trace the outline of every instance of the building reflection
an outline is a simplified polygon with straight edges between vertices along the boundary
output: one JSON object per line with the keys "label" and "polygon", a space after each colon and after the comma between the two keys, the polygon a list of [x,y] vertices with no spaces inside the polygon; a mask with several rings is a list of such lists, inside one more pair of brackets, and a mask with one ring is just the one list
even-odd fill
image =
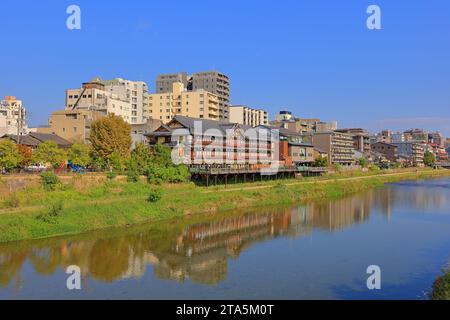
{"label": "building reflection", "polygon": [[223,281],[227,278],[229,261],[238,258],[243,251],[258,243],[281,237],[297,238],[310,236],[316,231],[336,232],[368,221],[371,211],[376,208],[388,216],[397,204],[425,207],[443,205],[448,206],[448,198],[442,193],[434,193],[418,188],[398,188],[394,186],[339,200],[315,203],[282,210],[268,210],[264,212],[225,214],[219,217],[206,216],[202,218],[196,217],[196,223],[186,219],[176,222],[166,222],[124,231],[114,231],[76,237],[64,240],[59,239],[0,245],[0,286],[4,287],[12,285],[19,289],[24,285],[21,273],[26,263],[30,263],[36,272],[43,275],[50,275],[71,265],[79,265],[85,280],[92,279],[104,282],[111,282],[119,279],[136,278],[142,277],[150,265],[157,278],[182,282],[191,281],[195,283],[213,285]]}

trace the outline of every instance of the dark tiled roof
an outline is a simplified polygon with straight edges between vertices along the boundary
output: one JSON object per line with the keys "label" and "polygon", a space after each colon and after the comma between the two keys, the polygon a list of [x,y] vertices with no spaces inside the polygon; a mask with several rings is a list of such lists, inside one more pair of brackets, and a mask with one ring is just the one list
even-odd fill
{"label": "dark tiled roof", "polygon": [[[24,145],[32,147],[36,147],[40,144],[48,141],[52,141],[56,143],[59,147],[70,147],[72,144],[67,140],[59,136],[53,134],[35,133],[30,133],[27,135],[21,136],[20,139],[20,143]],[[18,139],[17,135],[8,135],[4,137],[8,137],[17,143],[19,139]]]}

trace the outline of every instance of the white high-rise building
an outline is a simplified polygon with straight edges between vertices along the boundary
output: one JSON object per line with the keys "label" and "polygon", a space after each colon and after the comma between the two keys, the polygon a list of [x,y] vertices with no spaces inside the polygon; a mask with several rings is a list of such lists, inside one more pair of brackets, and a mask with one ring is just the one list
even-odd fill
{"label": "white high-rise building", "polygon": [[7,135],[24,135],[28,134],[28,129],[26,119],[26,110],[23,106],[22,101],[13,96],[7,96],[2,100],[0,102],[0,136]]}
{"label": "white high-rise building", "polygon": [[135,124],[140,124],[145,123],[147,119],[144,116],[143,110],[147,109],[148,103],[148,86],[145,82],[141,81],[135,81],[127,80],[120,78],[116,78],[112,80],[104,80],[97,78],[92,81],[95,82],[102,83],[105,87],[105,91],[113,94],[117,96],[122,100],[129,101],[131,104],[131,114],[130,123]]}

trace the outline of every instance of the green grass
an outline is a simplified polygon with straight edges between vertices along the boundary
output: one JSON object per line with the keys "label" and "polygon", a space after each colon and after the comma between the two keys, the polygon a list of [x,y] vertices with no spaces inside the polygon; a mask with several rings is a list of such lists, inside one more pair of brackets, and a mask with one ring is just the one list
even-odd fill
{"label": "green grass", "polygon": [[436,280],[433,286],[432,299],[435,300],[450,300],[450,271],[447,271],[447,272]]}
{"label": "green grass", "polygon": [[[127,226],[179,217],[190,216],[201,213],[219,214],[224,211],[242,208],[263,207],[278,205],[289,205],[306,201],[340,197],[383,185],[388,182],[410,179],[427,178],[439,176],[450,175],[450,170],[425,171],[404,173],[400,175],[374,175],[370,172],[353,180],[341,180],[356,177],[348,174],[336,175],[329,177],[271,181],[261,183],[233,185],[227,189],[223,186],[209,188],[201,187],[190,184],[155,186],[143,182],[133,183],[109,181],[80,190],[71,184],[59,186],[55,191],[50,192],[38,187],[29,188],[13,194],[3,200],[0,204],[0,242],[35,239],[65,235],[73,235],[106,228]],[[147,200],[156,187],[160,191],[162,196],[160,200],[153,203]]]}

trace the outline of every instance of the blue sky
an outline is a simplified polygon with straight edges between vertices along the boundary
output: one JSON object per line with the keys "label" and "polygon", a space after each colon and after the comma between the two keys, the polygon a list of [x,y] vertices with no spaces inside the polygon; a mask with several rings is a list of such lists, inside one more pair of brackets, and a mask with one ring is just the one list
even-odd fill
{"label": "blue sky", "polygon": [[[0,59],[0,96],[15,95],[22,99],[29,111],[31,125],[45,124],[51,111],[64,108],[65,89],[76,87],[96,76],[105,78],[120,77],[148,82],[152,92],[157,74],[182,71],[191,72],[216,69],[229,75],[232,82],[232,103],[268,109],[272,118],[278,110],[287,109],[302,117],[319,117],[325,120],[338,120],[341,127],[362,126],[374,131],[381,128],[406,129],[413,127],[436,128],[450,137],[450,2],[446,0],[370,0],[290,0],[268,1],[263,0],[193,1],[136,0],[118,1],[43,0],[39,1],[1,0],[0,5],[1,18],[0,27],[1,54]],[[66,27],[66,8],[72,4],[80,5],[82,14],[82,30],[69,31]],[[382,11],[382,30],[368,30],[366,26],[366,9],[371,4],[379,5]]]}

